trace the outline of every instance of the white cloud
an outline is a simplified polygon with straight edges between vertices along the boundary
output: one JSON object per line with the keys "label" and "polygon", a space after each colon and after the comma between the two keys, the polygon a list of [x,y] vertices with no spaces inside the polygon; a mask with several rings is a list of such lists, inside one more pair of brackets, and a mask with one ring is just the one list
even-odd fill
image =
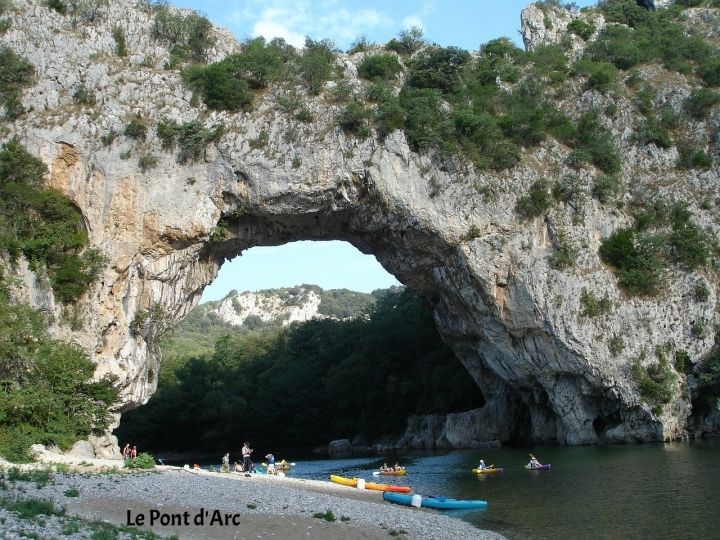
{"label": "white cloud", "polygon": [[306,35],[316,39],[330,38],[343,47],[360,35],[381,27],[392,27],[393,22],[385,13],[372,9],[351,9],[343,7],[337,0],[326,0],[322,2],[312,2],[308,0],[246,0],[243,5],[228,16],[228,21],[242,34],[249,34],[254,37],[262,36],[268,39],[280,37],[295,46],[302,46]]}
{"label": "white cloud", "polygon": [[401,25],[405,28],[417,27],[421,29],[425,28],[423,20],[431,15],[435,9],[435,0],[427,0],[417,12],[404,18]]}

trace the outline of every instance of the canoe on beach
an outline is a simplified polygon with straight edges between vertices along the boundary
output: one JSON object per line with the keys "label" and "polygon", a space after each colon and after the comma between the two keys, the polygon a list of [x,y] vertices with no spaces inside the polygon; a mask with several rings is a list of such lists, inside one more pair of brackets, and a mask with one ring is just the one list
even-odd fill
{"label": "canoe on beach", "polygon": [[[365,489],[380,491],[387,491],[399,493],[409,493],[412,489],[407,486],[400,486],[389,484],[382,484],[371,482],[365,482]],[[351,479],[332,474],[330,478],[332,482],[351,487],[358,487],[358,478],[353,478]]]}
{"label": "canoe on beach", "polygon": [[[477,509],[486,508],[488,504],[485,500],[462,500],[433,496],[418,496],[422,507],[438,509]],[[383,492],[383,499],[390,502],[411,506],[412,502],[413,496],[387,492]]]}

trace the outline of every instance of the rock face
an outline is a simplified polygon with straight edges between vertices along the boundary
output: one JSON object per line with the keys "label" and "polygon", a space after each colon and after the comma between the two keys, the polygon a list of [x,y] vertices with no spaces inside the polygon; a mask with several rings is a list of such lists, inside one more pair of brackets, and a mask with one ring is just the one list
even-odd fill
{"label": "rock face", "polygon": [[[122,396],[116,414],[144,404],[156,389],[160,361],[156,338],[193,308],[225,259],[257,245],[277,245],[296,240],[344,240],[375,257],[391,273],[434,305],[437,326],[483,394],[487,405],[470,421],[445,426],[444,437],[451,440],[457,430],[474,429],[480,438],[506,440],[512,437],[571,444],[659,440],[686,436],[690,405],[680,376],[674,389],[675,400],[657,416],[641,398],[630,370],[633,361],[662,343],[686,352],[695,364],[713,347],[714,333],[693,336],[690,321],[704,321],[709,329],[718,323],[717,281],[714,276],[688,272],[672,276],[672,287],[659,299],[626,298],[618,289],[616,278],[597,256],[602,239],[632,222],[630,215],[587,198],[582,221],[573,224],[572,210],[562,205],[544,220],[520,221],[514,209],[518,199],[541,176],[570,174],[565,162],[569,149],[551,140],[525,152],[521,165],[504,172],[477,172],[463,164],[442,168],[428,156],[411,153],[402,131],[393,132],[383,141],[347,137],[335,122],[340,107],[315,96],[305,98],[316,120],[308,126],[279,112],[276,103],[283,89],[274,88],[258,97],[252,113],[213,113],[195,105],[178,72],[164,69],[170,53],[149,36],[153,18],[135,2],[112,2],[92,24],[74,21],[33,0],[15,0],[16,10],[9,14],[12,25],[0,42],[30,60],[37,69],[37,83],[23,93],[22,102],[30,111],[6,128],[4,138],[15,136],[51,169],[46,183],[64,192],[82,211],[92,244],[99,246],[112,262],[76,308],[85,325],[74,331],[63,321],[62,308],[22,263],[15,271],[23,283],[16,294],[53,315],[53,333],[82,345],[97,362],[97,375],[116,373]],[[625,181],[688,201],[697,221],[717,234],[717,210],[707,210],[702,201],[720,193],[718,170],[679,173],[673,166],[678,151],[637,146],[631,135],[633,105],[620,97],[615,121],[604,120],[620,143]],[[151,126],[162,118],[225,125],[224,135],[195,162],[181,165],[174,154],[164,150],[152,127],[144,142],[120,135],[107,146],[99,139],[113,130],[118,134],[138,114]],[[547,263],[555,238],[563,232],[578,252],[575,268],[560,272]],[[581,290],[612,300],[613,312],[591,319],[579,315]],[[611,98],[588,91],[563,103],[571,115],[591,105],[602,109]],[[217,43],[209,56],[213,61],[240,47],[227,33],[217,30]],[[359,56],[342,56],[338,63],[353,86],[361,90],[369,84],[354,77]],[[123,27],[130,53],[126,59],[116,57],[112,30]],[[74,104],[72,96],[81,83],[97,97],[94,106]],[[679,79],[667,93],[668,102],[677,104],[689,90]],[[691,291],[700,280],[709,287],[708,300],[696,302]],[[157,157],[156,166],[143,172],[137,160],[144,153]],[[611,353],[609,342],[615,335],[623,338],[625,349]],[[218,240],[216,225],[227,222],[228,235]],[[263,132],[268,137],[265,146],[255,143]],[[526,17],[523,35],[531,35]],[[643,74],[652,77],[652,65]]]}
{"label": "rock face", "polygon": [[243,326],[249,318],[253,318],[264,323],[286,326],[294,322],[302,322],[311,320],[328,318],[341,319],[343,314],[334,313],[329,309],[322,310],[323,298],[324,293],[341,295],[345,297],[357,297],[357,307],[353,306],[346,311],[353,311],[362,312],[362,306],[369,304],[373,298],[368,294],[360,293],[345,290],[325,291],[316,286],[299,286],[297,287],[265,290],[256,292],[248,291],[240,293],[234,290],[221,300],[206,304],[207,308],[206,314],[215,317],[232,326]]}

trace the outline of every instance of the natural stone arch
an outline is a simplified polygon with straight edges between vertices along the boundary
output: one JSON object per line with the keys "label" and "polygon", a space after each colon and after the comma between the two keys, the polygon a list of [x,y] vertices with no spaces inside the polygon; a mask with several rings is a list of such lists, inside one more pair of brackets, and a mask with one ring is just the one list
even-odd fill
{"label": "natural stone arch", "polygon": [[[4,43],[36,65],[38,82],[21,96],[28,112],[8,127],[8,136],[16,136],[51,168],[47,183],[63,191],[81,209],[91,240],[111,259],[107,270],[76,306],[86,324],[76,331],[63,321],[62,309],[23,263],[16,269],[24,284],[17,296],[54,315],[53,333],[82,345],[97,361],[97,374],[116,373],[122,394],[116,413],[145,403],[155,389],[159,362],[156,343],[158,333],[184,316],[216,274],[223,259],[253,245],[281,244],[292,239],[342,239],[377,257],[384,267],[434,305],[439,330],[479,385],[486,399],[485,420],[502,440],[512,435],[513,423],[535,440],[582,443],[663,439],[687,435],[689,400],[676,385],[677,399],[657,417],[640,397],[629,366],[645,349],[670,341],[696,362],[712,347],[713,337],[693,338],[684,320],[718,321],[715,282],[705,304],[686,302],[699,275],[684,274],[664,297],[651,302],[623,297],[612,274],[596,255],[601,239],[631,222],[630,215],[614,212],[588,197],[584,222],[576,224],[562,206],[545,218],[521,222],[514,210],[519,197],[542,175],[557,177],[570,172],[564,161],[570,150],[552,139],[525,151],[520,165],[507,172],[477,171],[460,159],[439,160],[412,152],[400,130],[383,139],[347,137],[336,124],[340,106],[297,89],[316,120],[308,125],[278,111],[275,98],[285,90],[274,87],[258,96],[252,112],[226,113],[193,106],[192,96],[177,71],[163,69],[170,52],[151,38],[152,16],[131,2],[111,2],[106,13],[89,28],[72,29],[70,22],[35,0],[26,0],[23,8],[8,14],[13,28],[1,37]],[[152,129],[142,144],[122,136],[106,145],[99,138],[112,132],[122,133],[127,122],[140,113],[152,128],[163,117],[185,122],[198,119],[208,126],[223,122],[225,134],[196,161],[181,165],[174,154],[164,150]],[[656,186],[658,170],[669,190],[681,198],[694,199],[693,184],[719,189],[717,173],[676,172],[669,152],[646,156],[623,134],[628,126],[617,122],[611,126],[624,158],[625,175],[638,185]],[[579,297],[583,288],[612,299],[616,309],[596,325],[579,316]],[[577,267],[569,272],[553,269],[547,262],[558,234],[564,231],[578,249]],[[363,91],[367,83],[357,79],[358,56],[341,56],[336,63],[351,86]],[[138,52],[125,61],[114,61],[113,28],[122,24],[130,49]],[[227,33],[216,29],[216,44],[207,56],[212,62],[240,48]],[[71,97],[81,80],[97,94],[97,106],[76,106]],[[628,347],[616,357],[608,350],[606,339],[613,334],[628,334]],[[222,242],[212,241],[214,227],[223,219],[229,223],[231,236]],[[155,167],[143,173],[136,158],[146,151],[158,158]],[[582,99],[566,103],[569,115],[581,113]],[[631,102],[619,102],[625,118],[634,115]],[[63,47],[46,47],[60,38]],[[706,226],[718,230],[708,217]]]}

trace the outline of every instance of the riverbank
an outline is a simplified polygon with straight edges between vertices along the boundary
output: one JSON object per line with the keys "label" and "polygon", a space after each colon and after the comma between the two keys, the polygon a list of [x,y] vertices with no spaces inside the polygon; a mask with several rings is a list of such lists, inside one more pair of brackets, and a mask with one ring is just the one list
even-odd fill
{"label": "riverbank", "polygon": [[[360,539],[385,539],[389,536],[423,539],[496,539],[502,536],[478,529],[466,522],[431,511],[393,505],[383,501],[381,493],[350,489],[324,481],[258,476],[247,477],[236,473],[222,474],[203,471],[189,471],[173,467],[159,467],[157,471],[145,473],[123,473],[111,471],[105,474],[53,473],[46,483],[29,480],[6,481],[10,498],[50,500],[68,514],[90,520],[101,520],[118,526],[135,525],[164,536],[176,535],[180,538],[254,539],[271,536],[275,538]],[[14,530],[18,519],[3,509],[4,530]],[[160,515],[170,516],[166,524],[161,523]],[[58,532],[46,531],[45,537],[53,537]],[[45,526],[52,526],[54,519],[46,519]],[[63,534],[63,538],[83,538],[78,536]],[[149,527],[152,516],[155,522]]]}

